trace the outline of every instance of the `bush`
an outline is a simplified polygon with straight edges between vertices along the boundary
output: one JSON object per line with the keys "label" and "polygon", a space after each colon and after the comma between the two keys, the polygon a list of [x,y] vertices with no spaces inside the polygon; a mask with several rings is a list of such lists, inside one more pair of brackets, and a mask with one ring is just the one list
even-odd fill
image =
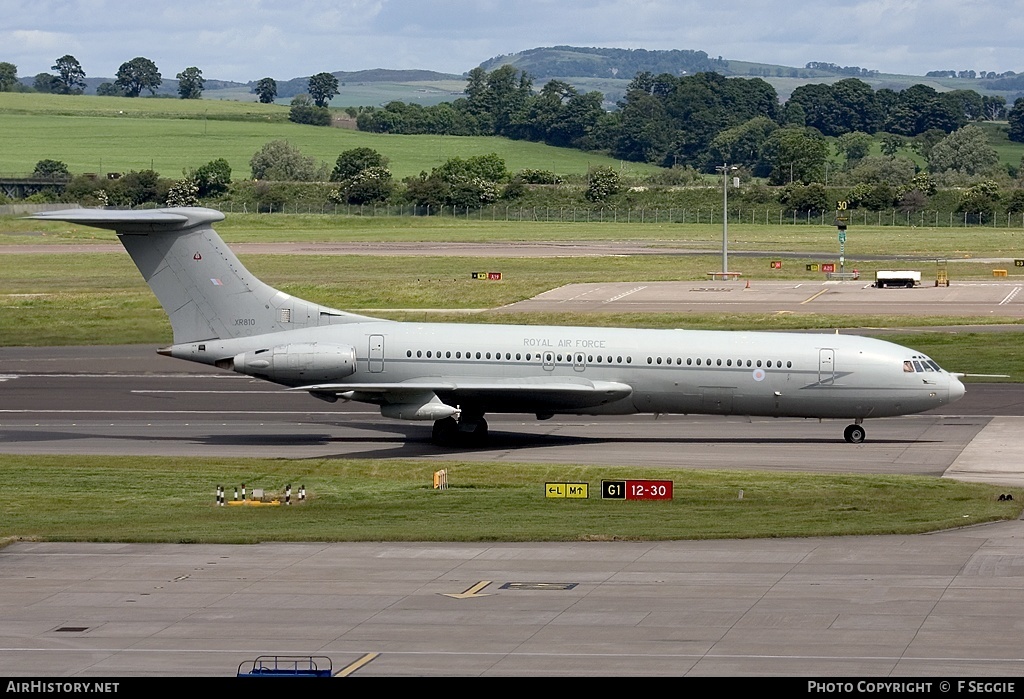
{"label": "bush", "polygon": [[493,153],[464,159],[458,157],[449,159],[439,167],[433,169],[428,176],[424,171],[416,178],[407,178],[406,183],[406,198],[417,205],[430,207],[434,209],[447,205],[464,209],[474,209],[497,200],[499,193],[499,183],[508,179],[508,172],[503,159]]}
{"label": "bush", "polygon": [[166,199],[170,185],[169,181],[162,180],[157,172],[150,170],[132,171],[115,180],[108,180],[104,188],[109,199],[111,205],[132,207],[148,203],[163,203]]}
{"label": "bush", "polygon": [[344,180],[338,190],[332,194],[332,199],[338,202],[359,205],[387,201],[391,196],[394,188],[391,171],[384,167],[369,167]]}
{"label": "bush", "polygon": [[197,206],[199,203],[198,197],[200,188],[196,180],[190,177],[186,177],[171,185],[168,191],[166,203],[167,207],[176,207]]}
{"label": "bush", "polygon": [[329,126],[331,122],[330,110],[326,107],[316,106],[308,96],[303,94],[297,96],[292,100],[289,115],[289,120],[296,123],[320,126]]}
{"label": "bush", "polygon": [[329,180],[339,182],[353,178],[365,170],[372,168],[386,168],[389,162],[387,158],[374,149],[366,147],[360,147],[342,152],[338,157]]}
{"label": "bush", "polygon": [[655,185],[678,186],[683,186],[695,184],[703,181],[702,175],[696,170],[689,166],[682,167],[676,166],[676,167],[660,169],[654,173],[647,176],[645,179],[649,184]]}
{"label": "bush", "polygon": [[1020,213],[1024,212],[1024,189],[1015,189],[1011,194],[1007,203],[1007,213]]}
{"label": "bush", "polygon": [[565,181],[553,172],[548,170],[536,169],[523,169],[516,174],[516,179],[525,184],[542,184],[555,185],[563,183]]}
{"label": "bush", "polygon": [[475,156],[465,159],[457,157],[449,159],[439,167],[432,171],[447,183],[456,183],[478,179],[484,180],[496,183],[508,180],[509,174],[504,160],[494,152],[486,155]]}
{"label": "bush", "polygon": [[879,182],[870,188],[861,201],[861,205],[866,208],[873,211],[880,211],[889,209],[893,207],[896,199],[895,190],[884,182]]}
{"label": "bush", "polygon": [[[86,206],[95,205],[107,205],[108,201],[103,190],[105,182],[94,175],[80,175],[72,178],[65,187],[64,196],[69,201],[76,201]],[[103,199],[101,203],[98,198],[98,192],[103,192]]]}
{"label": "bush", "polygon": [[198,188],[198,197],[204,197],[217,196],[227,191],[230,185],[232,172],[229,164],[224,158],[218,158],[202,166],[189,175],[194,180]]}
{"label": "bush", "polygon": [[995,182],[983,181],[975,184],[962,193],[956,209],[957,212],[968,214],[971,218],[976,217],[977,223],[984,223],[990,220],[999,197],[999,189]]}
{"label": "bush", "polygon": [[283,210],[285,204],[288,200],[285,187],[275,183],[261,181],[256,183],[254,191],[257,212],[265,213]]}
{"label": "bush", "polygon": [[70,179],[71,176],[67,166],[64,162],[50,159],[44,159],[37,162],[32,173],[33,177],[41,178],[60,179]]}
{"label": "bush", "polygon": [[284,140],[277,140],[266,143],[250,160],[253,179],[261,180],[290,181],[324,181],[327,177],[327,164],[318,163],[314,158],[303,156],[300,150]]}
{"label": "bush", "polygon": [[405,196],[407,200],[416,205],[436,209],[447,203],[452,185],[445,182],[440,178],[434,175],[429,175],[425,172],[421,172],[419,176],[408,178],[404,181],[406,185]]}
{"label": "bush", "polygon": [[824,185],[817,183],[804,184],[792,183],[784,187],[780,197],[780,202],[786,209],[806,213],[816,214],[831,210],[834,206]]}
{"label": "bush", "polygon": [[620,188],[620,179],[618,173],[608,166],[602,166],[594,169],[589,173],[589,180],[585,195],[588,200],[595,202],[603,202],[613,195],[619,192]]}
{"label": "bush", "polygon": [[516,176],[507,184],[501,194],[501,198],[507,200],[514,200],[522,197],[527,193],[528,189],[523,180]]}

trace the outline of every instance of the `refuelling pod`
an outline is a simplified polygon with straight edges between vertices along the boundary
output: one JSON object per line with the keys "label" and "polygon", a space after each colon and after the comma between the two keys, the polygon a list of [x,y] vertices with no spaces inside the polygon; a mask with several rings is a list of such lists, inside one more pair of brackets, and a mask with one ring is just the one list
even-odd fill
{"label": "refuelling pod", "polygon": [[445,404],[432,392],[427,392],[418,395],[410,396],[403,402],[385,404],[381,406],[381,415],[388,418],[407,420],[439,420],[450,417],[458,418],[461,414],[459,409]]}
{"label": "refuelling pod", "polygon": [[352,375],[356,370],[356,355],[354,347],[315,343],[298,343],[242,353],[234,356],[232,369],[236,372],[287,384],[304,384],[337,380]]}

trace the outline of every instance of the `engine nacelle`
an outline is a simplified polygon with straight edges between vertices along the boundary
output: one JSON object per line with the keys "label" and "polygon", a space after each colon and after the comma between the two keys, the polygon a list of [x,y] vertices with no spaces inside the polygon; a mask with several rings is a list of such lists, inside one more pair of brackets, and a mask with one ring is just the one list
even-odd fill
{"label": "engine nacelle", "polygon": [[233,358],[233,371],[282,383],[297,385],[333,381],[352,375],[356,370],[356,355],[354,347],[316,343],[298,343],[241,353]]}

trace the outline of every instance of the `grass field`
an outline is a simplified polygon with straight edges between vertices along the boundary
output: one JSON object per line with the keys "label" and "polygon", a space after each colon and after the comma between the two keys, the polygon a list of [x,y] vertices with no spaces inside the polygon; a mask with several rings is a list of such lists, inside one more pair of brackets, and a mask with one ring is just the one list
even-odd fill
{"label": "grass field", "polygon": [[[597,154],[493,137],[414,136],[364,133],[352,130],[301,125],[286,121],[287,107],[211,100],[178,100],[113,98],[0,93],[0,133],[4,133],[4,155],[0,175],[29,174],[40,159],[52,159],[64,162],[72,173],[92,172],[102,174],[152,168],[166,177],[179,177],[184,169],[196,168],[218,157],[228,160],[235,180],[250,176],[249,160],[266,142],[284,139],[307,155],[333,166],[339,153],[357,147],[371,147],[387,157],[395,179],[416,175],[439,165],[450,158],[497,153],[512,171],[528,168],[550,170],[560,174],[583,174],[591,166],[606,165],[618,168],[619,161]],[[642,164],[629,164],[630,170],[655,171],[658,167]]]}
{"label": "grass field", "polygon": [[[339,93],[331,99],[329,106],[338,109],[346,107],[375,106],[383,106],[395,100],[426,107],[445,102],[451,102],[463,96],[466,80],[436,80],[430,81],[391,82],[379,81],[348,81],[341,84]],[[257,97],[248,86],[205,91],[202,98],[212,100],[231,100],[243,102],[255,101]],[[289,105],[291,98],[279,98],[275,101],[281,105]]]}
{"label": "grass field", "polygon": [[[656,249],[660,246],[721,251],[722,224],[641,223],[637,221],[575,222],[492,220],[488,217],[414,216],[371,216],[320,214],[248,214],[228,212],[215,228],[227,242],[524,242],[623,241]],[[849,265],[862,261],[861,269],[872,269],[860,256],[877,255],[907,256],[933,263],[940,259],[953,264],[964,263],[955,270],[962,274],[991,276],[991,269],[970,261],[981,257],[1024,258],[1024,229],[999,227],[902,227],[866,225],[848,229],[845,252]],[[828,225],[767,225],[730,222],[728,229],[730,251],[763,251],[766,260],[776,252],[838,252],[836,227]],[[16,216],[0,216],[0,245],[76,241],[115,242],[115,233],[66,223],[35,221]],[[789,274],[794,271],[785,265],[782,271],[760,270],[758,276]],[[802,262],[795,262],[799,272],[803,272]]]}
{"label": "grass field", "polygon": [[[44,457],[0,456],[6,484],[5,512],[0,524],[0,540],[7,537],[64,541],[128,541],[194,543],[254,543],[264,541],[572,541],[652,540],[916,533],[1018,517],[1024,504],[1019,494],[1010,502],[997,500],[1008,488],[921,477],[824,475],[690,470],[674,471],[568,465],[427,463],[404,460],[290,460],[138,457]],[[675,493],[671,501],[623,502],[600,499],[600,480],[627,478],[672,479]],[[225,486],[229,500],[241,483],[283,500],[286,485],[291,483],[295,501],[300,484],[306,488],[307,502],[287,507],[216,507],[216,486]],[[589,483],[590,499],[554,500],[544,497],[546,482]],[[432,489],[432,471],[447,469],[449,490]]]}
{"label": "grass field", "polygon": [[[551,170],[559,174],[584,174],[590,166],[609,165],[639,173],[656,172],[662,168],[640,163],[624,163],[601,155],[500,138],[490,138],[369,134],[343,129],[304,126],[288,122],[288,105],[217,99],[190,100],[57,95],[0,92],[0,132],[4,133],[4,160],[0,175],[29,173],[39,160],[49,158],[65,162],[72,172],[123,172],[153,168],[166,177],[177,177],[183,169],[194,168],[221,156],[230,162],[235,180],[249,175],[249,159],[267,140],[286,139],[305,153],[332,165],[340,151],[363,146],[374,148],[390,158],[390,166],[397,179],[420,173],[455,156],[464,157],[495,152],[505,159],[510,170],[529,168]],[[1024,153],[1024,145],[1007,140],[1005,124],[980,123],[1004,165],[1018,166]],[[448,84],[441,82],[422,94],[420,83],[409,87],[408,103],[432,104],[445,100]],[[370,84],[352,87],[349,101],[336,98],[334,104],[376,103],[377,88]],[[915,153],[906,148],[900,155],[923,163]]]}

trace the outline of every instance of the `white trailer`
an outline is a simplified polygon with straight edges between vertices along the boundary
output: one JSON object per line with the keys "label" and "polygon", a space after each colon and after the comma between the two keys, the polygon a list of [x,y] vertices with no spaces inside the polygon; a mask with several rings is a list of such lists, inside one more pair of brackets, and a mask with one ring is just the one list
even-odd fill
{"label": "white trailer", "polygon": [[893,287],[901,287],[910,288],[921,285],[921,271],[901,270],[897,271],[885,270],[876,271],[874,287],[878,288]]}

